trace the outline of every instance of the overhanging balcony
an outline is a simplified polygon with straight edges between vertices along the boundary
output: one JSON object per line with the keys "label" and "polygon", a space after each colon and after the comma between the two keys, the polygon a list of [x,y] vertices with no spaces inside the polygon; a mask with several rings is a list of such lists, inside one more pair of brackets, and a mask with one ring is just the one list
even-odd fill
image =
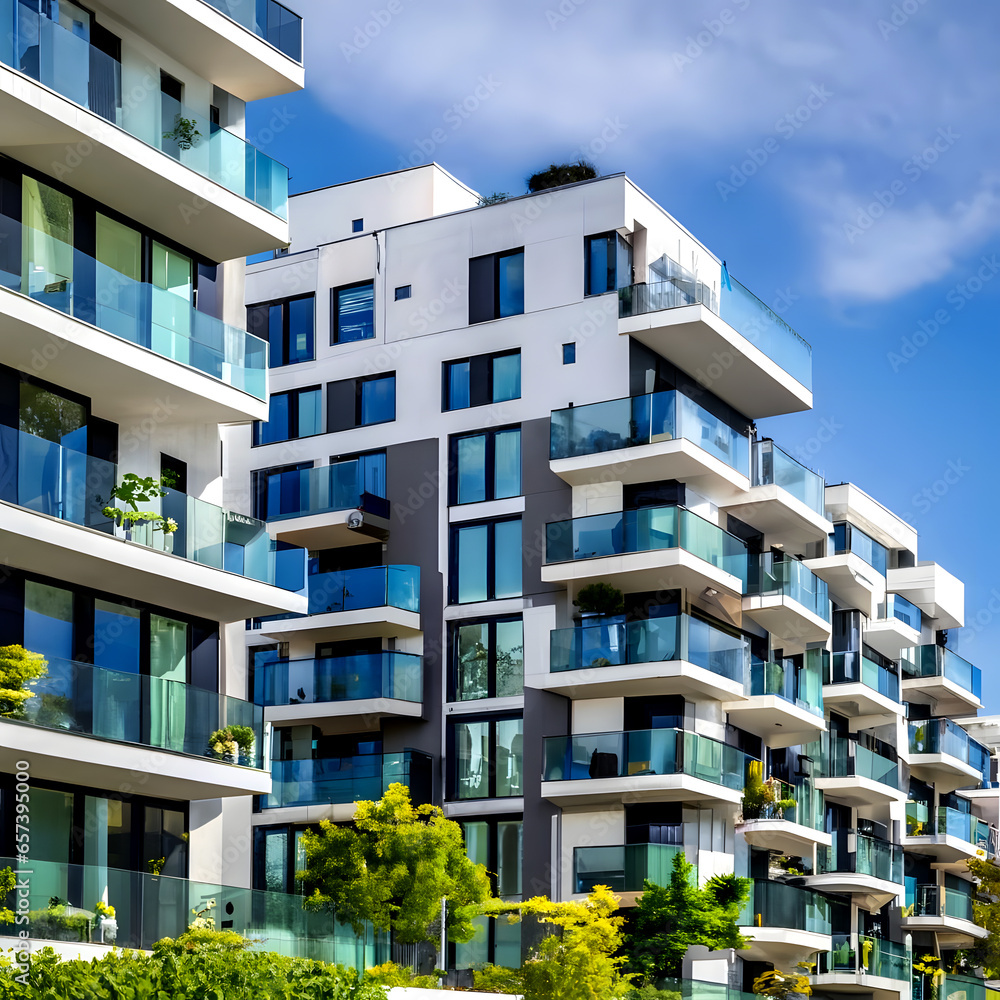
{"label": "overhanging balcony", "polygon": [[[33,778],[114,789],[142,787],[144,794],[185,800],[266,793],[271,780],[262,767],[263,711],[259,706],[178,681],[104,668],[91,664],[48,658],[46,674],[28,685],[32,695],[24,704],[23,716],[0,719],[0,766],[13,773],[17,761],[29,756]],[[212,751],[209,739],[214,732],[229,725],[248,726],[255,732],[253,755],[229,762]]]}
{"label": "overhanging balcony", "polygon": [[831,835],[823,831],[825,815],[823,794],[807,781],[796,786],[772,778],[766,783],[772,790],[774,801],[763,805],[749,804],[744,797],[740,816],[736,824],[736,832],[742,834],[747,844],[758,848],[777,851],[795,857],[812,857],[815,848],[829,847],[832,841]]}
{"label": "overhanging balcony", "polygon": [[684,855],[684,846],[671,844],[635,843],[624,845],[585,847],[575,847],[573,853],[573,870],[574,892],[579,895],[589,894],[596,885],[604,885],[621,897],[621,905],[632,905],[643,890],[646,880],[661,886],[669,885],[675,856]]}
{"label": "overhanging balcony", "polygon": [[832,938],[833,946],[831,952],[820,955],[814,975],[810,977],[814,993],[827,992],[854,995],[862,992],[878,1000],[890,1000],[894,997],[910,997],[911,963],[905,944],[860,934],[834,934]]}
{"label": "overhanging balcony", "polygon": [[918,885],[907,889],[907,904],[903,911],[902,927],[905,932],[931,932],[936,935],[939,946],[946,948],[965,948],[988,936],[988,932],[975,923],[972,900],[972,883],[957,884],[961,881],[954,876],[944,876],[955,883],[951,885]]}
{"label": "overhanging balcony", "polygon": [[263,706],[266,722],[285,724],[322,720],[333,721],[342,720],[345,730],[357,724],[359,716],[376,720],[386,716],[418,718],[422,715],[423,687],[423,660],[419,655],[393,651],[326,658],[281,660],[256,667],[254,674],[254,702]]}
{"label": "overhanging balcony", "polygon": [[682,507],[668,506],[636,509],[553,522],[546,525],[546,564],[540,569],[543,582],[568,583],[598,578],[627,592],[652,591],[680,588],[701,592],[708,588],[742,596],[747,580],[746,543],[707,520]]}
{"label": "overhanging balcony", "polygon": [[835,707],[839,713],[855,719],[860,718],[903,715],[903,707],[900,701],[900,684],[898,674],[888,666],[880,663],[858,651],[832,653],[830,660],[830,669],[823,688],[823,700],[826,707]]}
{"label": "overhanging balcony", "polygon": [[966,861],[972,858],[992,859],[997,853],[997,830],[985,821],[969,813],[941,805],[934,814],[927,803],[912,800],[907,802],[906,819],[906,835],[902,843],[917,853],[933,857],[935,868],[959,874],[967,871]]}
{"label": "overhanging balcony", "polygon": [[914,774],[945,792],[967,786],[978,787],[989,780],[990,754],[986,747],[971,738],[961,726],[948,719],[930,719],[909,722],[909,763]]}
{"label": "overhanging balcony", "polygon": [[780,968],[793,967],[800,961],[804,961],[817,952],[830,952],[832,943],[831,936],[833,908],[846,905],[834,901],[813,890],[776,881],[756,879],[751,899],[740,920],[740,924],[752,938],[747,949],[743,950],[742,957],[770,963]]}
{"label": "overhanging balcony", "polygon": [[688,614],[637,621],[612,620],[597,624],[554,630],[550,634],[550,671],[543,681],[544,688],[572,697],[647,696],[676,693],[690,697],[743,699],[750,665],[749,641]]}
{"label": "overhanging balcony", "polygon": [[918,647],[900,661],[903,676],[902,691],[908,702],[933,705],[935,715],[950,716],[977,711],[982,707],[981,694],[981,670],[949,649],[939,645],[927,645]]}
{"label": "overhanging balcony", "polygon": [[898,660],[904,650],[919,644],[921,628],[921,612],[917,607],[899,595],[887,593],[885,601],[879,605],[876,618],[869,620],[864,629],[864,642],[889,659]]}
{"label": "overhanging balcony", "polygon": [[902,780],[898,759],[888,755],[892,750],[874,740],[871,747],[860,742],[830,735],[827,754],[827,766],[815,779],[816,787],[822,790],[827,798],[853,806],[869,806],[875,803],[882,804],[906,801],[907,793],[901,788]]}
{"label": "overhanging balcony", "polygon": [[919,607],[929,618],[934,619],[934,629],[947,629],[963,627],[965,618],[965,597],[964,584],[952,574],[934,562],[926,561],[911,567],[889,569],[887,575],[890,590],[900,594]]}
{"label": "overhanging balcony", "polygon": [[812,406],[812,359],[810,346],[770,309],[736,280],[724,283],[717,311],[714,292],[701,282],[695,282],[674,264],[675,274],[667,281],[633,285],[619,290],[619,332],[640,341],[687,372],[740,412],[753,419],[808,409]]}
{"label": "overhanging balcony", "polygon": [[695,733],[673,729],[648,730],[544,738],[542,796],[561,805],[577,805],[629,801],[652,801],[713,802],[732,805],[739,803],[744,785],[749,757],[734,747]]}
{"label": "overhanging balcony", "polygon": [[746,595],[743,599],[743,611],[782,641],[782,646],[805,650],[806,644],[826,641],[831,633],[832,609],[826,583],[810,571],[803,562],[789,558],[778,561],[771,552],[750,559],[749,581]]}
{"label": "overhanging balcony", "polygon": [[807,879],[808,885],[827,892],[851,894],[855,903],[862,908],[874,913],[903,893],[903,848],[887,841],[845,829],[834,832],[832,845],[818,852],[816,873]]}
{"label": "overhanging balcony", "polygon": [[678,391],[667,391],[552,411],[550,422],[550,469],[573,487],[602,482],[610,477],[627,484],[673,479],[683,481],[714,495],[740,495],[749,487],[750,455],[746,428],[735,429]]}
{"label": "overhanging balcony", "polygon": [[[153,76],[124,89],[122,65],[88,41],[15,0],[0,0],[0,114],[4,123],[0,152],[45,173],[52,173],[53,164],[71,169],[74,188],[213,260],[223,261],[271,249],[288,242],[287,206],[288,170],[243,139],[210,122],[208,106],[201,110],[166,103]],[[189,123],[190,141],[173,138],[180,121]]]}
{"label": "overhanging balcony", "polygon": [[292,591],[301,589],[304,578],[304,551],[290,548],[277,549],[263,523],[172,490],[147,508],[175,520],[179,528],[172,534],[153,530],[147,521],[131,530],[131,540],[122,536],[102,510],[119,473],[115,465],[14,428],[0,427],[0,469],[4,485],[0,489],[0,539],[7,565],[100,590],[129,595],[139,600],[225,623],[264,613],[303,610],[306,600]]}

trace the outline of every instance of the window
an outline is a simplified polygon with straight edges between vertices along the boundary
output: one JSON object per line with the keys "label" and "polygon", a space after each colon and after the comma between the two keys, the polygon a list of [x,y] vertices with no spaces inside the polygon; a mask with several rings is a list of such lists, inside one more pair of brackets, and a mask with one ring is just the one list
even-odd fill
{"label": "window", "polygon": [[352,233],[358,233],[364,231],[364,222],[363,218],[362,218],[352,220]]}
{"label": "window", "polygon": [[300,893],[302,889],[301,881],[296,878],[296,872],[301,871],[306,867],[304,840],[305,828],[282,827],[254,827],[254,888],[258,890],[285,893]]}
{"label": "window", "polygon": [[563,365],[567,365],[574,364],[576,360],[576,343],[567,343],[562,346],[562,361]]}
{"label": "window", "polygon": [[449,504],[458,505],[519,496],[521,492],[521,472],[520,427],[451,437]]}
{"label": "window", "polygon": [[467,408],[512,400],[521,397],[521,365],[520,350],[484,355],[445,362],[443,366],[442,389],[444,411]]}
{"label": "window", "polygon": [[632,247],[625,239],[615,232],[585,238],[585,295],[597,295],[630,285],[632,281]]}
{"label": "window", "polygon": [[452,777],[452,797],[456,799],[480,799],[523,796],[523,722],[521,718],[476,718],[453,722],[450,727],[448,759],[454,762],[454,773]]}
{"label": "window", "polygon": [[411,297],[411,285],[405,285],[396,287],[394,297],[396,301],[408,299]]}
{"label": "window", "polygon": [[315,295],[309,295],[274,302],[251,305],[247,309],[247,328],[249,332],[269,342],[270,348],[269,367],[275,368],[315,360]]}
{"label": "window", "polygon": [[374,287],[372,281],[333,289],[333,327],[331,343],[338,344],[355,342],[374,338]]}
{"label": "window", "polygon": [[357,427],[393,421],[396,417],[395,393],[396,378],[394,373],[349,379],[327,384],[327,430],[332,433]]}
{"label": "window", "polygon": [[471,324],[524,313],[524,248],[469,259],[469,320]]}
{"label": "window", "polygon": [[517,696],[523,694],[523,661],[524,647],[522,618],[501,618],[478,621],[463,621],[452,624],[450,638],[452,701],[468,701],[496,697]]}
{"label": "window", "polygon": [[451,535],[450,604],[461,604],[516,597],[522,594],[522,553],[521,520],[516,519],[453,526]]}
{"label": "window", "polygon": [[270,398],[269,418],[267,422],[254,421],[253,446],[300,438],[322,433],[322,392],[320,387],[316,386],[283,393],[272,394]]}

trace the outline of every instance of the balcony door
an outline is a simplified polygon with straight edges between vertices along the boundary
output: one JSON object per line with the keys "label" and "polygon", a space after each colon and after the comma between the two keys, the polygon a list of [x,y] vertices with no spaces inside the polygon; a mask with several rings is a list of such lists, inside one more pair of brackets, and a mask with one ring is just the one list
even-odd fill
{"label": "balcony door", "polygon": [[192,359],[192,314],[194,283],[194,267],[192,258],[153,240],[152,248],[152,348],[155,352],[184,364],[190,364]]}
{"label": "balcony door", "polygon": [[149,619],[150,686],[149,709],[150,743],[182,753],[186,750],[189,661],[189,626],[185,623],[151,613]]}
{"label": "balcony door", "polygon": [[72,314],[74,270],[74,206],[72,197],[26,174],[22,179],[22,279],[21,292],[34,299],[68,314]]}
{"label": "balcony door", "polygon": [[115,335],[145,347],[149,347],[149,335],[145,318],[142,279],[142,236],[139,231],[98,212],[96,216],[96,311],[96,325]]}

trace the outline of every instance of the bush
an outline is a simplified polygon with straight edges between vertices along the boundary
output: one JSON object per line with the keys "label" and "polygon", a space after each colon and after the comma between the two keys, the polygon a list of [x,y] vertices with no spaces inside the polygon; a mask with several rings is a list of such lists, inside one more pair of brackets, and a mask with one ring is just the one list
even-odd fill
{"label": "bush", "polygon": [[365,982],[388,988],[401,987],[438,988],[438,979],[432,976],[426,976],[416,975],[413,970],[390,961],[378,966],[367,969],[365,973]]}
{"label": "bush", "polygon": [[608,615],[620,614],[624,612],[624,596],[621,590],[605,582],[601,581],[583,587],[578,593],[573,603],[581,612]]}
{"label": "bush", "polygon": [[574,163],[560,164],[550,164],[549,168],[531,175],[527,182],[528,191],[532,193],[580,181],[596,178],[598,174],[595,165],[583,160]]}
{"label": "bush", "polygon": [[517,968],[510,968],[489,964],[481,969],[474,970],[474,987],[475,991],[507,994],[524,994],[525,989],[523,969]]}

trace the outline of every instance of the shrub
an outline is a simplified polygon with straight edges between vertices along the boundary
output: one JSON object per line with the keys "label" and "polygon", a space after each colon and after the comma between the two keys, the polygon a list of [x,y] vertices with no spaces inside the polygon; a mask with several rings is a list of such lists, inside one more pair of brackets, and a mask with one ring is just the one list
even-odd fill
{"label": "shrub", "polygon": [[620,590],[605,582],[598,582],[583,587],[578,593],[573,603],[581,612],[608,615],[621,614],[624,610],[624,595]]}
{"label": "shrub", "polygon": [[524,975],[523,968],[510,968],[489,964],[480,969],[474,970],[474,987],[475,991],[508,994],[524,994],[525,990]]}
{"label": "shrub", "polygon": [[594,165],[584,160],[580,160],[574,163],[552,164],[545,170],[539,171],[529,177],[527,183],[528,191],[532,193],[597,177],[598,173]]}
{"label": "shrub", "polygon": [[365,973],[365,982],[388,988],[399,987],[438,988],[438,979],[432,976],[423,976],[415,974],[413,970],[390,961],[378,966],[367,969]]}

